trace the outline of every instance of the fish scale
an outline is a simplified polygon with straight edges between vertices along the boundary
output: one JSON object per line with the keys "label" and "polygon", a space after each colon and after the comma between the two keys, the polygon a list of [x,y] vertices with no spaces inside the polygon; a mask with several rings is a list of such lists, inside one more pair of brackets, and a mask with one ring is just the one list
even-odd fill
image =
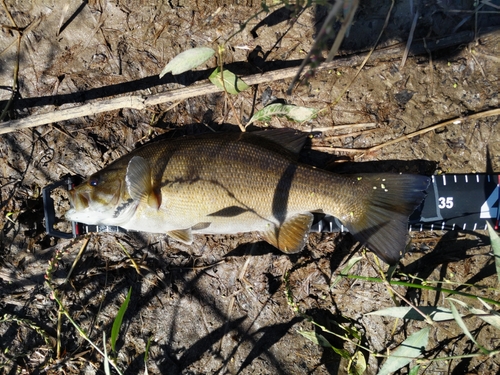
{"label": "fish scale", "polygon": [[[309,212],[324,209],[330,212],[344,212],[353,203],[349,201],[349,194],[344,194],[342,200],[337,200],[332,208],[331,175],[319,170],[301,166],[282,157],[271,154],[265,149],[256,147],[251,144],[243,144],[212,142],[202,142],[195,140],[196,144],[189,148],[189,152],[182,151],[180,155],[173,154],[172,158],[180,160],[168,164],[163,173],[162,194],[166,202],[163,208],[173,215],[181,215],[188,209],[191,214],[191,224],[209,219],[206,215],[212,215],[226,207],[236,206],[247,210],[247,214],[242,214],[238,219],[238,227],[246,226],[250,228],[258,227],[263,217],[277,225],[277,221],[289,215],[293,215],[304,211],[305,206]],[[199,233],[230,233],[243,231],[225,227],[233,219],[228,217],[225,221],[222,217],[214,225]],[[176,179],[187,175],[191,176],[182,187],[175,183]],[[351,180],[336,176],[336,184],[345,184],[344,189]],[[211,157],[204,159],[205,163],[198,163],[199,155],[204,153]],[[229,158],[233,163],[224,162]],[[192,200],[193,195],[199,200]],[[288,194],[288,199],[283,198]]]}

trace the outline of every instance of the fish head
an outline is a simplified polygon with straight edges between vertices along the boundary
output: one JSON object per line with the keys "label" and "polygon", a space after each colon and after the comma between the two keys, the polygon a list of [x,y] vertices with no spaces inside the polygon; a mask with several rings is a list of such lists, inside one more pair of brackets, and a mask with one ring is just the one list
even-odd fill
{"label": "fish head", "polygon": [[112,168],[100,171],[90,176],[86,181],[69,191],[69,196],[72,208],[65,215],[66,219],[72,221],[92,225],[122,225],[128,221],[135,211],[137,205],[130,197],[125,186],[125,177],[123,171]]}

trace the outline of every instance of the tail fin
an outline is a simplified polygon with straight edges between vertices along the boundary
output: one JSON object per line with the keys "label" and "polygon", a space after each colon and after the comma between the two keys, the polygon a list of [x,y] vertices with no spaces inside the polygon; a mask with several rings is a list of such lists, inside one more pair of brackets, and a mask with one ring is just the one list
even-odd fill
{"label": "tail fin", "polygon": [[357,179],[363,179],[363,205],[362,214],[350,221],[344,223],[349,230],[357,240],[365,244],[371,250],[387,263],[392,265],[398,262],[403,254],[406,245],[408,230],[408,218],[426,196],[425,191],[429,184],[430,178],[425,176],[408,174],[404,175],[384,173],[385,174],[368,174],[356,175]]}

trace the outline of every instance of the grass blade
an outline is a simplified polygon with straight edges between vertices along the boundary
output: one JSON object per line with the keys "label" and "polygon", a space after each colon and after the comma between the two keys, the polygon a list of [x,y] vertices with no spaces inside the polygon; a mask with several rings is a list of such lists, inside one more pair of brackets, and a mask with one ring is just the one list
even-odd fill
{"label": "grass blade", "polygon": [[416,332],[407,338],[391,355],[386,361],[377,375],[387,375],[398,370],[409,363],[414,359],[421,355],[428,342],[429,331],[430,327],[426,327]]}
{"label": "grass blade", "polygon": [[[452,298],[448,298],[446,299],[451,300],[459,304],[463,307],[467,309],[471,314],[473,314],[487,323],[500,330],[500,316],[495,313],[490,313],[474,307],[467,304],[459,300]],[[490,311],[491,309],[486,303],[486,306]]]}
{"label": "grass blade", "polygon": [[330,348],[332,346],[331,345],[327,339],[322,335],[313,331],[307,331],[299,330],[298,333],[309,340],[317,345],[324,347]]}
{"label": "grass blade", "polygon": [[457,323],[467,337],[485,354],[487,355],[491,352],[487,350],[487,349],[483,347],[477,342],[468,329],[458,311],[452,301],[451,300],[449,301],[453,315]]}
{"label": "grass blade", "polygon": [[125,300],[122,304],[113,323],[111,335],[111,347],[113,352],[116,352],[116,342],[118,338],[121,325],[122,325],[123,318],[128,307],[129,302],[131,297],[132,288],[130,286],[127,296]]}
{"label": "grass blade", "polygon": [[104,366],[105,374],[107,375],[111,375],[110,364],[106,346],[106,335],[104,330],[103,333],[103,344],[104,362]]}
{"label": "grass blade", "polygon": [[[391,317],[405,319],[424,321],[424,317],[420,314],[414,308],[407,306],[409,307],[392,307],[380,310],[375,311],[365,314],[366,315],[390,316]],[[424,314],[428,316],[434,321],[438,321],[453,320],[454,318],[451,310],[443,307],[425,306],[417,306],[418,310]]]}
{"label": "grass blade", "polygon": [[148,375],[148,370],[147,363],[149,356],[149,352],[152,339],[152,337],[151,335],[148,339],[145,350],[144,359],[145,371],[145,375]]}
{"label": "grass blade", "polygon": [[166,74],[170,72],[174,75],[180,74],[187,71],[192,69],[204,63],[216,53],[212,48],[204,47],[200,47],[187,50],[179,54],[172,59],[165,67],[162,71],[159,76],[160,79]]}
{"label": "grass blade", "polygon": [[495,264],[497,275],[500,284],[500,238],[498,234],[494,229],[488,221],[487,223],[492,249],[495,260]]}
{"label": "grass blade", "polygon": [[343,349],[339,349],[331,345],[329,341],[322,335],[313,331],[298,331],[298,333],[312,342],[318,345],[323,347],[330,348],[337,353],[337,354],[346,359],[348,360],[352,359],[350,354],[347,350]]}

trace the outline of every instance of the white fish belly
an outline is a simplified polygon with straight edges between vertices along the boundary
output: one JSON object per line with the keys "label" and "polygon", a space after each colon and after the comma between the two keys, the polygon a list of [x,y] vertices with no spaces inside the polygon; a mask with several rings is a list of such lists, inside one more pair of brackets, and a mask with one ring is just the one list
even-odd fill
{"label": "white fish belly", "polygon": [[129,230],[140,231],[154,233],[166,233],[172,231],[192,228],[192,232],[196,234],[234,234],[248,232],[263,232],[280,225],[279,220],[273,217],[268,218],[253,212],[246,212],[234,217],[214,217],[210,215],[201,215],[191,218],[185,218],[167,213],[164,209],[157,210],[143,207],[138,209],[128,222],[124,223],[122,227]]}

